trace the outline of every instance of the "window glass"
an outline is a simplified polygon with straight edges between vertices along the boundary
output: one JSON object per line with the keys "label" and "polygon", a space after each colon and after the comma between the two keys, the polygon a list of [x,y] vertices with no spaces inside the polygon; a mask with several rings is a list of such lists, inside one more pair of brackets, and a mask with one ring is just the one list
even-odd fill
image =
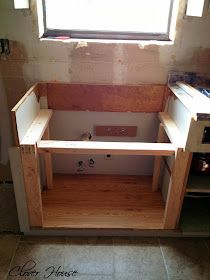
{"label": "window glass", "polygon": [[139,33],[143,34],[150,33],[167,34],[169,30],[172,2],[171,0],[159,0],[161,1],[153,0],[114,0],[45,0],[45,26],[47,30],[79,31],[113,32],[132,33]]}

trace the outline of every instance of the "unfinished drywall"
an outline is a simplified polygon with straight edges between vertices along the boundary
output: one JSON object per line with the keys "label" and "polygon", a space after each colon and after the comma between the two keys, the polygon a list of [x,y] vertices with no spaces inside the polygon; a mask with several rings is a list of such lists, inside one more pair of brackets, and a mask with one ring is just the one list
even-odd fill
{"label": "unfinished drywall", "polygon": [[[165,84],[167,81],[167,75],[170,70],[191,71],[197,71],[204,74],[210,74],[210,38],[209,34],[210,18],[210,14],[207,8],[208,4],[208,0],[205,1],[205,6],[203,18],[189,17],[184,17],[186,0],[180,0],[175,41],[171,43],[161,44],[154,42],[146,45],[141,42],[131,44],[125,43],[118,43],[92,42],[84,43],[72,42],[46,41],[39,41],[38,34],[37,18],[35,0],[31,0],[31,10],[14,10],[13,5],[13,0],[2,0],[0,3],[0,38],[6,38],[10,39],[11,53],[6,59],[0,61],[0,67],[10,109],[24,93],[26,89],[37,81],[59,81],[77,83],[118,84],[136,84],[149,83]],[[157,122],[154,122],[149,129],[154,130],[156,129]],[[140,122],[145,120],[142,116]],[[114,119],[110,124],[114,124]]]}
{"label": "unfinished drywall", "polygon": [[13,185],[6,183],[12,180],[9,161],[8,148],[12,145],[12,141],[10,121],[8,108],[6,94],[3,83],[0,71],[0,232],[4,231],[11,232],[18,232],[19,229],[16,206],[14,195]]}
{"label": "unfinished drywall", "polygon": [[7,181],[11,180],[11,175],[10,171],[9,162],[8,148],[11,146],[12,142],[11,127],[10,123],[9,112],[7,102],[6,94],[1,75],[1,71],[0,74],[0,181]]}
{"label": "unfinished drywall", "polygon": [[[126,112],[122,113],[108,112],[81,112],[75,111],[70,112],[64,111],[55,111],[50,123],[51,138],[57,140],[81,140],[81,136],[85,133],[90,133],[92,137],[91,140],[96,141],[111,141],[134,142],[155,142],[157,133],[158,121],[156,113],[136,113]],[[116,155],[108,157],[101,155],[93,155],[53,155],[53,168],[55,173],[88,174],[100,174],[145,175],[152,175],[153,167],[153,157],[141,156],[118,156]],[[95,136],[94,131],[94,127],[97,125],[110,125],[108,124],[131,126],[138,126],[136,137],[104,137]],[[79,169],[79,162],[82,161],[82,167]],[[90,159],[93,159],[94,164],[90,164]]]}

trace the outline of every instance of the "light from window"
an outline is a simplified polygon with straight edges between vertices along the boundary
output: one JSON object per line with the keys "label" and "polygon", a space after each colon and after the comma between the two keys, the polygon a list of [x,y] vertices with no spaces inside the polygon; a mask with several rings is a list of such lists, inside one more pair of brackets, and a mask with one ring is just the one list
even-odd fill
{"label": "light from window", "polygon": [[118,0],[45,0],[45,6],[44,11],[45,17],[45,30],[47,35],[69,35],[72,37],[85,37],[90,38],[100,36],[106,38],[119,36],[119,38],[130,34],[132,36],[148,39],[153,38],[168,39],[173,1],[171,0]]}
{"label": "light from window", "polygon": [[189,16],[191,16],[202,17],[204,4],[204,0],[188,0],[187,5],[186,15]]}

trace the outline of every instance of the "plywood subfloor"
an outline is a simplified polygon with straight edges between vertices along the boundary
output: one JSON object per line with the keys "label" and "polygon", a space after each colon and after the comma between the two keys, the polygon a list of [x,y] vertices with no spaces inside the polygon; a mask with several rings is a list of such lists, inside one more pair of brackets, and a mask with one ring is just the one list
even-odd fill
{"label": "plywood subfloor", "polygon": [[130,176],[96,175],[56,175],[54,178],[54,188],[43,192],[42,196],[44,221],[43,228],[53,228],[104,229],[163,229],[164,203],[160,192],[152,192],[151,189],[152,178],[144,176]]}

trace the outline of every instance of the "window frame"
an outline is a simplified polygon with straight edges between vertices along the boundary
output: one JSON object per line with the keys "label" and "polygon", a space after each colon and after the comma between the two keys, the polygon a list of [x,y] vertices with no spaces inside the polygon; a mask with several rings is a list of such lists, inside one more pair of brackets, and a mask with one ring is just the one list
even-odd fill
{"label": "window frame", "polygon": [[89,31],[85,30],[69,30],[55,29],[51,29],[47,28],[46,21],[46,9],[45,0],[41,0],[42,2],[43,24],[43,31],[42,38],[49,38],[64,37],[68,37],[71,39],[95,39],[104,40],[108,39],[113,40],[148,40],[167,41],[171,41],[170,35],[172,23],[173,12],[174,4],[175,0],[170,0],[170,4],[169,15],[168,19],[167,32],[165,33],[156,33],[130,32],[110,31],[106,31],[102,30],[98,31],[94,30]]}

